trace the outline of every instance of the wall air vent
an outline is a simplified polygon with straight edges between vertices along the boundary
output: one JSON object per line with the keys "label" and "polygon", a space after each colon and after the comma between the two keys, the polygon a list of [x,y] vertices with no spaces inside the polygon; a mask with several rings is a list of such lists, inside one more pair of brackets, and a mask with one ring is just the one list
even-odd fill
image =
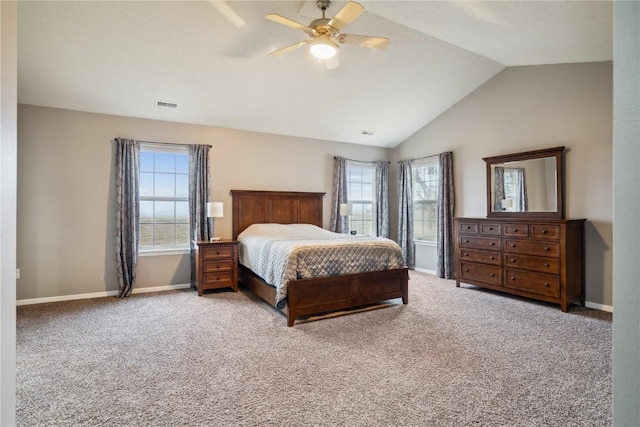
{"label": "wall air vent", "polygon": [[175,109],[178,108],[178,104],[176,103],[164,101],[156,101],[156,107],[171,108]]}

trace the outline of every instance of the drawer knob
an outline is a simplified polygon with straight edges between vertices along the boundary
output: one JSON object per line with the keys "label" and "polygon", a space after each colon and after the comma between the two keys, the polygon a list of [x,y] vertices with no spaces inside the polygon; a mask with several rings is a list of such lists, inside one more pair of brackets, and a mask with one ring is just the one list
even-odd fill
{"label": "drawer knob", "polygon": [[468,230],[472,228],[470,226],[466,226],[467,231]]}
{"label": "drawer knob", "polygon": [[516,260],[512,258],[511,257],[510,262],[515,263],[516,261]]}
{"label": "drawer knob", "polygon": [[551,285],[549,283],[545,282],[544,285],[545,287],[549,287]]}
{"label": "drawer knob", "polygon": [[469,240],[464,240],[464,243],[469,243]]}
{"label": "drawer knob", "polygon": [[516,228],[512,231],[515,232],[517,233],[519,230]]}
{"label": "drawer knob", "polygon": [[511,275],[510,280],[515,281],[516,279],[516,278],[512,276]]}
{"label": "drawer knob", "polygon": [[463,256],[468,256],[468,253],[463,253]]}
{"label": "drawer knob", "polygon": [[514,248],[517,246],[514,244],[509,245],[513,248]]}
{"label": "drawer knob", "polygon": [[490,273],[490,277],[495,277],[495,274],[494,273]]}
{"label": "drawer knob", "polygon": [[491,246],[495,246],[495,242],[491,242],[490,245]]}
{"label": "drawer knob", "polygon": [[545,252],[546,251],[549,251],[551,249],[548,247],[544,247]]}
{"label": "drawer knob", "polygon": [[545,267],[549,267],[549,263],[546,263],[545,261],[544,265]]}
{"label": "drawer knob", "polygon": [[490,260],[494,260],[494,256],[490,256],[489,258]]}
{"label": "drawer knob", "polygon": [[467,272],[470,270],[467,268],[465,268],[464,271]]}
{"label": "drawer knob", "polygon": [[489,230],[492,231],[493,229],[493,227],[489,227]]}
{"label": "drawer knob", "polygon": [[547,230],[546,229],[542,229],[544,230],[541,230],[541,234],[547,234]]}

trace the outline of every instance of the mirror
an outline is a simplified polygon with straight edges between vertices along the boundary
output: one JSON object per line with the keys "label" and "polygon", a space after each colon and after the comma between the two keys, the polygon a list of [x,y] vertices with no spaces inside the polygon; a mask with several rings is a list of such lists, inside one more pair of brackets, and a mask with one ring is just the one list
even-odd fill
{"label": "mirror", "polygon": [[563,155],[564,147],[546,149],[491,157],[482,159],[486,162],[487,184],[487,217],[563,218],[563,194],[564,190],[563,179]]}

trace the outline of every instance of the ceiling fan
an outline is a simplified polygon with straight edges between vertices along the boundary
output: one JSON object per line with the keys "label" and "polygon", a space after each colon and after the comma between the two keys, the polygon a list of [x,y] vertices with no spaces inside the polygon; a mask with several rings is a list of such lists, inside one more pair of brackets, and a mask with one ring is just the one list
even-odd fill
{"label": "ceiling fan", "polygon": [[329,61],[336,56],[340,44],[350,44],[362,47],[383,49],[389,45],[389,38],[375,37],[340,33],[341,29],[354,20],[366,9],[358,3],[350,1],[331,19],[325,17],[325,11],[331,5],[331,0],[317,0],[316,5],[322,12],[322,17],[313,21],[307,26],[292,20],[276,14],[269,14],[264,17],[268,19],[295,29],[301,30],[308,34],[311,38],[307,40],[270,52],[270,56],[278,56],[308,45],[310,53],[318,59],[327,61],[329,67]]}

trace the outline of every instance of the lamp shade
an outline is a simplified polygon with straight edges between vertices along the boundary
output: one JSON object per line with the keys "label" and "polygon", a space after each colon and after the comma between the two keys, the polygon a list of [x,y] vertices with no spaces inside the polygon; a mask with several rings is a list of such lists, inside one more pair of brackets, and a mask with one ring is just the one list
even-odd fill
{"label": "lamp shade", "polygon": [[208,202],[207,205],[207,217],[223,217],[223,203],[221,202]]}
{"label": "lamp shade", "polygon": [[340,210],[340,215],[343,216],[348,216],[352,214],[352,205],[349,203],[341,203],[339,208]]}

